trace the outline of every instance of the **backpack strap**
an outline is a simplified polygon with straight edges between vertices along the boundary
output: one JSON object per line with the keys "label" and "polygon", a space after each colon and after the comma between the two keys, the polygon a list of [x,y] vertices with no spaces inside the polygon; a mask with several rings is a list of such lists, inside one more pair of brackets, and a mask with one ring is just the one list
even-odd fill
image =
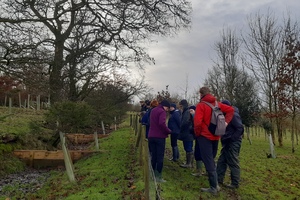
{"label": "backpack strap", "polygon": [[215,106],[214,106],[210,103],[206,101],[200,101],[211,107],[212,109],[217,106],[218,108],[218,104],[216,100],[215,102]]}
{"label": "backpack strap", "polygon": [[[200,101],[202,102],[209,106],[210,107],[211,107],[213,113],[214,106],[210,103],[206,101]],[[209,124],[207,124],[203,121],[206,126],[209,126]],[[216,103],[217,103],[217,102],[216,101]]]}

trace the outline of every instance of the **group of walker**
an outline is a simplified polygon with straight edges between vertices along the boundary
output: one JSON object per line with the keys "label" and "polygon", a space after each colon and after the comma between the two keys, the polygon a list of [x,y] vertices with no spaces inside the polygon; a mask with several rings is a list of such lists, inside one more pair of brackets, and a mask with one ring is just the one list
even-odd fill
{"label": "group of walker", "polygon": [[[149,149],[151,156],[151,163],[155,176],[157,182],[166,182],[162,177],[166,140],[169,134],[171,135],[172,158],[170,160],[177,162],[179,158],[179,151],[177,141],[181,139],[186,155],[186,162],[179,166],[186,168],[192,168],[194,159],[196,162],[196,172],[191,174],[195,176],[202,176],[202,165],[204,164],[210,187],[206,188],[201,188],[201,191],[217,194],[221,186],[233,189],[239,188],[240,178],[239,154],[244,130],[241,118],[238,109],[227,100],[221,102],[217,102],[215,97],[211,94],[208,87],[201,87],[199,91],[200,95],[200,100],[197,106],[189,106],[187,101],[184,99],[179,102],[179,110],[175,103],[171,103],[167,100],[163,100],[159,103],[155,100],[151,102],[145,102],[149,107],[142,118],[141,123],[146,125],[146,136],[148,139]],[[208,128],[211,118],[212,108],[203,101],[214,105],[218,104],[218,106],[225,116],[226,126],[226,133],[222,136],[216,136],[211,133]],[[231,183],[227,185],[223,183],[227,166],[230,169]],[[222,148],[216,165],[215,160],[217,153],[219,140],[221,140]],[[166,123],[168,110],[171,115]],[[195,140],[195,145],[193,150],[193,144]]]}

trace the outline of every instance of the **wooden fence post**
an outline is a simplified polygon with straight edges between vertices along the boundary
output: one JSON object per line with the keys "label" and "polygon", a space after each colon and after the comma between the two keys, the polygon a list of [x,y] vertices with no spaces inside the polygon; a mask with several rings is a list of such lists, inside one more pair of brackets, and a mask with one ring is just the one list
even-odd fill
{"label": "wooden fence post", "polygon": [[145,199],[148,200],[149,200],[150,196],[150,190],[149,173],[149,156],[148,141],[146,139],[146,125],[145,127],[143,124],[141,133],[142,149],[142,153],[141,155],[143,159],[144,174],[145,190]]}
{"label": "wooden fence post", "polygon": [[97,131],[95,131],[94,134],[95,140],[96,150],[99,151],[99,149],[98,136]]}
{"label": "wooden fence post", "polygon": [[101,121],[102,129],[104,136],[105,134],[105,130],[104,123],[105,122]]}
{"label": "wooden fence post", "polygon": [[130,114],[130,127],[132,127],[132,114]]}
{"label": "wooden fence post", "polygon": [[36,98],[37,106],[37,111],[40,111],[41,106],[40,105],[40,96],[39,94]]}
{"label": "wooden fence post", "polygon": [[5,95],[4,104],[5,108],[7,105],[7,95]]}
{"label": "wooden fence post", "polygon": [[19,100],[19,107],[21,108],[22,103],[21,100],[21,92],[18,92]]}
{"label": "wooden fence post", "polygon": [[140,128],[136,131],[138,135],[137,134],[136,147],[137,149],[140,145],[141,137],[141,126],[142,126],[140,123]]}
{"label": "wooden fence post", "polygon": [[59,134],[60,132],[60,138],[63,152],[65,165],[67,174],[69,179],[69,181],[74,182],[75,182],[74,167],[69,153],[66,147],[65,142],[65,134],[60,131]]}
{"label": "wooden fence post", "polygon": [[28,94],[28,99],[27,106],[28,110],[30,107],[30,94]]}
{"label": "wooden fence post", "polygon": [[12,114],[12,99],[13,98],[9,97],[9,114]]}
{"label": "wooden fence post", "polygon": [[138,123],[139,125],[138,119],[139,121],[138,115],[136,115],[135,120],[135,129],[134,127],[135,131],[135,135],[137,135],[138,131],[137,133],[138,129]]}

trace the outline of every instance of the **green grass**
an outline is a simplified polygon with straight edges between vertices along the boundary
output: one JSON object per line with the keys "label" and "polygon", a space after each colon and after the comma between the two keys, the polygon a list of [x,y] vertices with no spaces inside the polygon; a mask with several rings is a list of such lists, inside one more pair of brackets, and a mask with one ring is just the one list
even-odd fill
{"label": "green grass", "polygon": [[116,131],[108,137],[100,140],[100,147],[101,151],[90,157],[82,159],[75,164],[75,176],[77,180],[76,183],[70,183],[65,172],[53,172],[53,176],[48,180],[46,185],[36,193],[25,196],[21,194],[15,195],[12,189],[10,199],[56,199],[67,199],[71,200],[92,199],[98,200],[99,199],[107,200],[114,199],[140,199],[143,194],[144,185],[141,178],[140,168],[136,162],[136,155],[134,146],[135,142],[135,136],[133,133],[132,129],[127,127]]}
{"label": "green grass", "polygon": [[38,111],[30,109],[18,108],[13,107],[10,114],[8,107],[0,107],[0,164],[0,178],[6,174],[15,173],[24,170],[24,163],[12,156],[11,152],[16,149],[46,149],[50,146],[42,141],[49,140],[52,135],[52,131],[41,127],[45,110]]}
{"label": "green grass", "polygon": [[[161,196],[163,200],[180,199],[187,199],[191,200],[206,199],[247,199],[251,200],[255,199],[259,200],[272,199],[296,199],[300,199],[300,173],[299,169],[300,163],[300,152],[296,151],[293,155],[291,152],[291,143],[288,139],[284,141],[284,147],[275,147],[276,158],[267,158],[266,153],[269,153],[269,143],[264,136],[253,136],[252,141],[252,146],[245,138],[243,141],[240,154],[241,176],[241,184],[239,189],[235,190],[231,190],[226,188],[222,188],[221,192],[216,196],[199,192],[201,187],[208,187],[208,180],[206,176],[200,177],[199,178],[191,176],[192,169],[185,169],[178,167],[184,160],[184,155],[182,142],[179,141],[179,145],[181,153],[181,158],[178,164],[165,159],[163,175],[168,182],[161,184]],[[167,146],[166,153],[170,155],[170,141],[167,141]],[[229,171],[224,182],[230,183]],[[219,151],[221,148],[219,145]]]}
{"label": "green grass", "polygon": [[[198,177],[191,176],[193,169],[184,169],[179,166],[185,159],[182,142],[178,142],[181,154],[180,161],[175,163],[167,160],[171,153],[171,147],[169,138],[167,139],[165,159],[164,163],[163,176],[168,182],[157,185],[159,186],[161,199],[166,200],[188,200],[211,199],[233,200],[237,199],[248,200],[274,200],[296,200],[300,199],[300,151],[296,148],[295,154],[291,153],[291,141],[285,138],[283,147],[275,146],[276,159],[266,157],[266,153],[269,153],[269,142],[263,134],[251,135],[252,145],[245,138],[243,141],[240,155],[241,175],[240,189],[232,190],[223,188],[217,196],[199,192],[201,187],[208,187],[208,181],[206,176]],[[9,197],[12,199],[43,199],[47,200],[68,199],[93,199],[97,200],[134,199],[143,199],[144,185],[142,175],[142,168],[138,165],[138,161],[139,152],[135,150],[136,137],[133,130],[127,126],[129,122],[127,119],[126,122],[120,126],[120,129],[114,132],[108,137],[100,140],[100,148],[101,152],[87,158],[85,158],[75,163],[75,171],[76,183],[70,183],[65,171],[52,171],[52,175],[44,186],[37,193],[24,195],[20,193],[16,187],[6,188],[10,191],[10,195],[0,197],[1,200]],[[230,179],[229,172],[225,179],[225,183],[229,183]],[[153,198],[153,182],[151,182],[151,193]]]}
{"label": "green grass", "polygon": [[25,134],[31,131],[29,124],[32,122],[35,122],[40,121],[43,119],[43,115],[45,111],[45,110],[36,111],[31,109],[12,108],[11,112],[13,113],[9,114],[9,109],[6,107],[0,107],[0,118],[5,118],[0,121],[1,128],[0,131],[0,135],[3,134],[18,134],[16,135]]}

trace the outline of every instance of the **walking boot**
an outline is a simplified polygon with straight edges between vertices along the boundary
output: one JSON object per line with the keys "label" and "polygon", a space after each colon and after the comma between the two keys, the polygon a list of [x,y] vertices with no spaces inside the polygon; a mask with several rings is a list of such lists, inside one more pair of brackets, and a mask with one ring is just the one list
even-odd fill
{"label": "walking boot", "polygon": [[159,173],[157,170],[156,182],[159,183],[163,183],[167,181],[162,178],[162,173]]}
{"label": "walking boot", "polygon": [[187,152],[186,155],[186,163],[181,165],[180,166],[180,167],[187,168],[192,168],[193,153],[194,152]]}
{"label": "walking boot", "polygon": [[172,147],[172,157],[168,160],[176,162],[178,160],[177,156],[176,147]]}
{"label": "walking boot", "polygon": [[154,180],[157,180],[159,175],[157,170],[154,170]]}
{"label": "walking boot", "polygon": [[175,159],[173,160],[178,161],[180,156],[178,146],[176,146],[175,148],[174,146],[175,156],[174,154],[175,158]]}
{"label": "walking boot", "polygon": [[220,189],[219,185],[218,187],[217,178],[217,174],[214,170],[213,172],[208,172],[209,181],[210,187],[208,188],[201,188],[201,191],[204,192],[208,192],[212,194],[216,195]]}
{"label": "walking boot", "polygon": [[214,195],[216,195],[218,192],[217,188],[213,188],[212,187],[208,188],[201,188],[200,190],[203,192],[208,192]]}
{"label": "walking boot", "polygon": [[202,161],[196,161],[196,169],[195,173],[192,173],[192,175],[198,177],[202,176]]}
{"label": "walking boot", "polygon": [[236,189],[240,186],[237,185],[229,184],[225,186],[227,187],[226,188],[232,189]]}
{"label": "walking boot", "polygon": [[235,189],[239,187],[240,177],[240,169],[238,168],[232,168],[231,171],[231,184],[227,185],[227,188],[234,189]]}

